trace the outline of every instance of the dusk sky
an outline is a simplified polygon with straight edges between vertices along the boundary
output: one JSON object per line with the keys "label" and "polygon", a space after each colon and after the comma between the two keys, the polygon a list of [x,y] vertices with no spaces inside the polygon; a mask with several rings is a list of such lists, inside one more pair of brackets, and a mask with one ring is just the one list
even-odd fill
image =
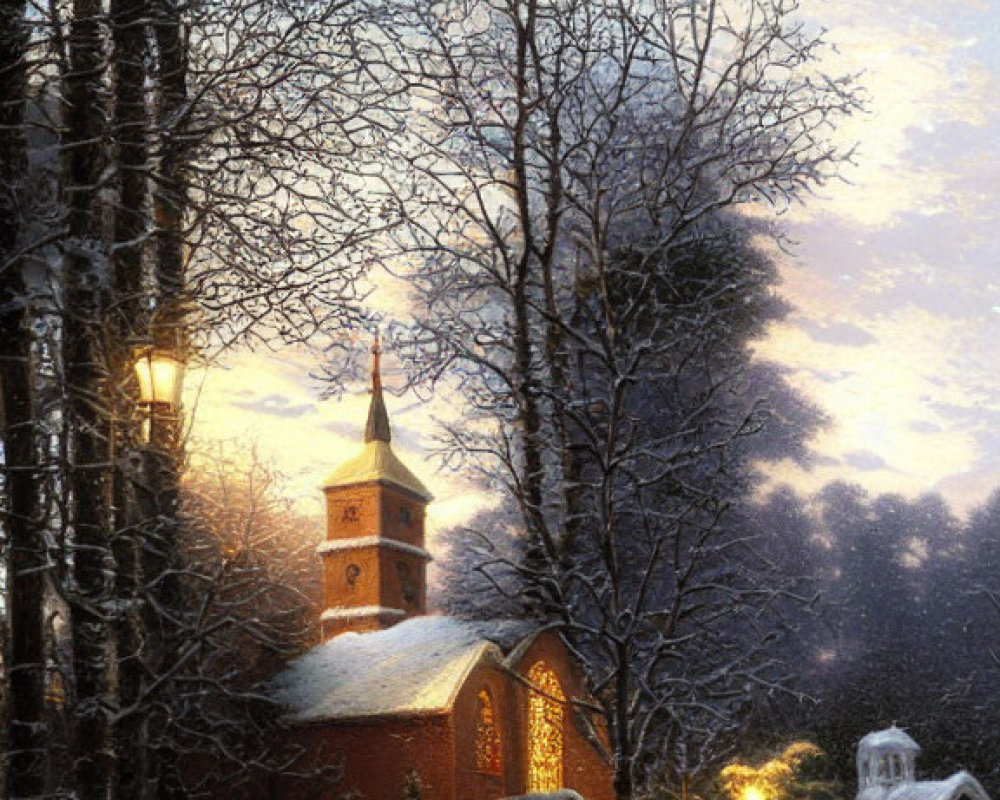
{"label": "dusk sky", "polygon": [[[960,514],[986,499],[1000,483],[1000,202],[1000,6],[991,0],[910,0],[906,2],[812,0],[803,4],[809,23],[825,26],[840,52],[829,57],[833,73],[861,71],[870,112],[851,119],[835,135],[846,142],[859,142],[855,166],[845,170],[845,182],[829,185],[785,216],[785,228],[795,242],[793,255],[781,258],[782,292],[793,310],[756,348],[760,356],[786,365],[791,382],[829,414],[831,424],[812,441],[813,465],[808,469],[787,462],[767,467],[773,481],[790,483],[805,494],[837,478],[860,483],[874,493],[894,491],[912,497],[928,491],[940,491]],[[195,436],[257,442],[260,454],[289,476],[289,491],[307,511],[318,510],[321,479],[359,446],[368,400],[366,384],[348,387],[343,401],[320,401],[320,386],[308,376],[314,364],[299,352],[272,355],[240,354],[229,359],[227,368],[191,373],[187,390]],[[455,404],[389,396],[396,450],[437,497],[429,512],[432,529],[459,522],[487,502],[451,473],[438,473],[425,448],[434,416],[445,417]],[[390,353],[385,359],[387,385],[399,384],[398,367]],[[392,309],[393,298],[382,297],[382,308]]]}

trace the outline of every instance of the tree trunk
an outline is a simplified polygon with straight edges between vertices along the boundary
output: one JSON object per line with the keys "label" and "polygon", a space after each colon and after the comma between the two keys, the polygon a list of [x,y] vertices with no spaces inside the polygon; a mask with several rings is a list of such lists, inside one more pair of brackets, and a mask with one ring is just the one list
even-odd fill
{"label": "tree trunk", "polygon": [[[112,0],[110,8],[113,46],[112,63],[115,71],[113,117],[118,194],[114,215],[114,252],[112,266],[113,305],[109,308],[115,352],[111,360],[116,369],[115,386],[129,387],[132,357],[128,344],[144,331],[143,258],[149,208],[148,145],[149,128],[145,106],[147,10],[146,0]],[[116,566],[114,594],[121,609],[115,623],[119,707],[126,711],[115,730],[115,750],[118,762],[116,795],[121,798],[146,798],[149,784],[147,748],[147,712],[138,707],[143,688],[145,651],[141,615],[138,610],[141,600],[139,559],[144,513],[140,507],[127,462],[115,465],[115,533],[113,550]],[[126,391],[116,399],[115,446],[122,451],[135,450],[141,438],[141,423],[135,391]]]}
{"label": "tree trunk", "polygon": [[39,529],[39,492],[35,442],[35,390],[32,366],[31,339],[22,262],[13,258],[21,243],[23,184],[28,164],[24,121],[27,85],[24,65],[28,38],[24,0],[0,0],[0,136],[0,412],[5,491],[3,524],[9,540],[8,577],[9,581],[10,659],[7,676],[9,702],[6,735],[8,754],[6,785],[1,787],[7,797],[29,797],[43,794],[46,774],[43,607],[46,563],[44,540]]}
{"label": "tree trunk", "polygon": [[24,129],[27,85],[25,61],[28,36],[24,0],[0,0],[0,205],[0,412],[5,492],[3,524],[9,543],[7,603],[10,626],[10,649],[7,673],[8,697],[6,743],[8,754],[5,795],[12,798],[42,795],[47,758],[44,704],[44,652],[43,617],[45,554],[43,537],[39,528],[39,493],[35,435],[35,390],[32,366],[32,345],[21,262],[14,257],[21,243],[23,183],[27,170],[26,134]]}
{"label": "tree trunk", "polygon": [[102,347],[102,287],[101,236],[98,185],[102,168],[104,122],[101,105],[101,75],[103,68],[103,37],[98,21],[102,12],[99,0],[75,0],[69,38],[70,68],[65,78],[68,101],[67,131],[69,230],[68,266],[64,336],[64,365],[66,380],[66,423],[70,440],[68,474],[75,584],[71,596],[71,612],[74,676],[74,695],[72,747],[78,796],[84,800],[107,800],[113,793],[114,757],[109,711],[112,704],[110,626],[106,618],[111,587],[108,578],[114,572],[111,552],[112,458],[106,366]]}
{"label": "tree trunk", "polygon": [[[155,40],[157,52],[157,83],[159,94],[156,119],[160,141],[160,167],[154,178],[153,209],[157,230],[155,261],[157,304],[152,325],[153,343],[183,360],[186,347],[184,308],[185,275],[183,223],[187,205],[185,115],[187,104],[187,54],[181,12],[171,0],[158,0],[154,17]],[[150,448],[146,463],[147,474],[153,491],[158,523],[151,539],[143,549],[143,570],[148,580],[156,579],[154,605],[178,613],[182,610],[181,588],[176,577],[179,491],[180,431],[178,409],[164,410],[153,408],[150,420]],[[183,797],[179,763],[169,745],[156,751],[157,796],[161,798]],[[174,655],[167,651],[178,643],[164,620],[149,620],[156,649],[151,665],[155,674],[173,662]]]}
{"label": "tree trunk", "polygon": [[616,800],[632,800],[634,788],[632,778],[632,764],[634,758],[630,724],[631,716],[629,705],[630,683],[629,679],[631,654],[627,645],[621,643],[617,654],[616,665],[618,670],[615,688],[615,706],[614,715],[616,732],[615,743],[616,747],[614,761],[614,788]]}

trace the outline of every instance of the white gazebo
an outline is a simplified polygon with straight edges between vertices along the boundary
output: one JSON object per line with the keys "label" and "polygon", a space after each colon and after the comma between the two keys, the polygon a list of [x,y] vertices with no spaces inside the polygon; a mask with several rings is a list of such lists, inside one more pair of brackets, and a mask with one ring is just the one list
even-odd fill
{"label": "white gazebo", "polygon": [[870,733],[859,741],[857,757],[858,781],[857,800],[990,800],[976,778],[962,770],[945,780],[933,781],[915,780],[915,763],[920,747],[904,730],[894,726],[884,730]]}

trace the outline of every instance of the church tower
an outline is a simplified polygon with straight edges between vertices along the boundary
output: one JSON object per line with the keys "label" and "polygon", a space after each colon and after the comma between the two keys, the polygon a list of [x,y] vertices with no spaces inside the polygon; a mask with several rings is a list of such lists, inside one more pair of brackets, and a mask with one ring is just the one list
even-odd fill
{"label": "church tower", "polygon": [[324,639],[349,631],[362,632],[384,629],[407,618],[426,614],[426,565],[431,557],[424,548],[425,509],[432,496],[414,474],[396,457],[391,446],[391,430],[381,387],[379,343],[377,337],[372,349],[372,390],[363,448],[357,456],[340,466],[323,484],[327,511],[327,539],[317,549],[322,558],[324,573],[324,610],[320,618]]}

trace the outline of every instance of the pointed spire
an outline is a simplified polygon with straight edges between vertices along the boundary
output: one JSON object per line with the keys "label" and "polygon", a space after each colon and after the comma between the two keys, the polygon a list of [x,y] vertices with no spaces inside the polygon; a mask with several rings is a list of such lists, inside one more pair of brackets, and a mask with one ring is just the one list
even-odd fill
{"label": "pointed spire", "polygon": [[372,397],[365,432],[364,442],[368,443],[374,441],[382,441],[387,443],[391,442],[391,430],[383,396],[380,371],[380,344],[377,332],[371,350],[373,358],[372,365]]}

